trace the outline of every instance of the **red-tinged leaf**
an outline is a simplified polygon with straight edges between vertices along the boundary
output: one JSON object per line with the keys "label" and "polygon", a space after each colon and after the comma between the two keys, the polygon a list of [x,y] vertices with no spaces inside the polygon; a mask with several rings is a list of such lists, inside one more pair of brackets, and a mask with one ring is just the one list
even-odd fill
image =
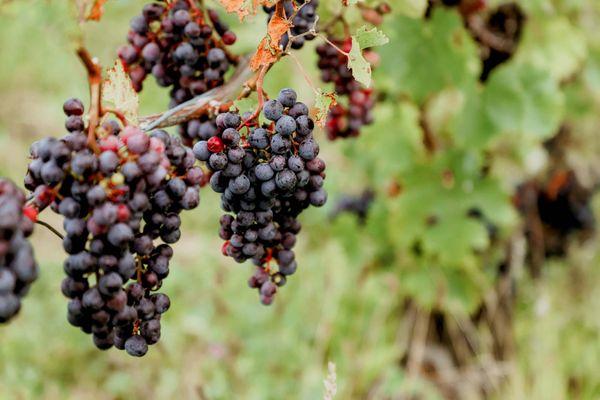
{"label": "red-tinged leaf", "polygon": [[289,30],[291,23],[286,19],[274,14],[269,22],[267,34],[260,42],[256,52],[252,58],[250,66],[253,71],[256,71],[263,66],[273,64],[279,57],[282,51],[279,44],[283,35]]}
{"label": "red-tinged leaf", "polygon": [[107,0],[95,0],[92,5],[91,9],[86,17],[86,21],[87,20],[99,21],[101,18],[104,12],[104,8],[103,7]]}
{"label": "red-tinged leaf", "polygon": [[263,5],[270,6],[276,2],[273,0],[218,0],[221,4],[226,10],[229,13],[236,13],[241,21],[242,20],[249,15],[254,15],[259,7]]}
{"label": "red-tinged leaf", "polygon": [[246,0],[219,0],[220,2],[225,8],[228,13],[236,12],[241,21],[245,17],[250,13],[247,9],[244,4]]}

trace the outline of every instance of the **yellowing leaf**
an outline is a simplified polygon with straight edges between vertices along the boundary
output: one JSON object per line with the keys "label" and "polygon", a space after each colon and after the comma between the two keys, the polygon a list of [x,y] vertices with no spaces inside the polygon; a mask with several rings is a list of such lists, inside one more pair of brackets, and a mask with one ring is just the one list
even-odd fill
{"label": "yellowing leaf", "polygon": [[316,122],[320,127],[324,127],[330,108],[337,104],[337,99],[335,93],[325,93],[320,89],[318,89],[318,93],[315,102],[315,107],[317,110],[316,118]]}
{"label": "yellowing leaf", "polygon": [[112,104],[116,110],[120,111],[130,122],[137,123],[138,119],[139,105],[139,100],[138,95],[134,89],[130,79],[125,71],[121,62],[117,60],[112,68],[108,70],[106,79],[103,85],[103,103],[107,102]]}

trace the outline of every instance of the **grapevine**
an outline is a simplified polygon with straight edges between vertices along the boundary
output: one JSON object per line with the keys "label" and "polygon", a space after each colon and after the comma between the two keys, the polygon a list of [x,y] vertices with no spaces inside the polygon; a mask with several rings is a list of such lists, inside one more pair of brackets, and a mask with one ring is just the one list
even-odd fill
{"label": "grapevine", "polygon": [[140,3],[91,0],[36,2],[0,0],[0,40],[6,53],[0,75],[3,84],[0,135],[4,149],[0,185],[0,324],[4,367],[0,392],[7,398],[56,397],[56,393],[77,393],[89,397],[246,398],[340,398],[347,399],[540,397],[550,392],[557,398],[596,398],[598,357],[596,308],[600,252],[595,244],[599,186],[600,44],[596,37],[600,11],[593,0],[566,0],[526,2],[471,0],[382,1],[258,0],[150,0]]}

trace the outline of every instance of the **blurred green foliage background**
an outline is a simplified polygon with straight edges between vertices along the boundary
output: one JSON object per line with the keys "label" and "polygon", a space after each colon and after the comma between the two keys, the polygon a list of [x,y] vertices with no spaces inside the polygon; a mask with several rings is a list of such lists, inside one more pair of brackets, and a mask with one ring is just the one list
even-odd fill
{"label": "blurred green foliage background", "polygon": [[[441,399],[448,396],[423,373],[407,374],[406,355],[410,354],[412,321],[407,302],[422,310],[440,310],[461,321],[478,308],[494,287],[497,266],[504,256],[507,241],[521,224],[510,200],[517,182],[540,172],[536,162],[544,140],[552,136],[566,119],[576,128],[578,144],[572,157],[586,176],[595,176],[599,145],[600,57],[598,5],[594,0],[552,1],[534,0],[522,2],[530,18],[516,58],[494,72],[485,86],[476,81],[480,71],[477,47],[464,28],[456,10],[437,10],[428,21],[414,17],[414,2],[390,2],[397,11],[383,28],[392,42],[381,49],[382,61],[375,74],[375,85],[388,97],[377,109],[376,122],[358,139],[331,143],[320,133],[322,156],[328,163],[327,187],[331,202],[323,209],[310,209],[302,218],[304,228],[296,251],[300,267],[270,308],[259,304],[256,293],[245,287],[251,268],[222,257],[217,231],[220,212],[218,195],[203,189],[201,206],[184,219],[183,238],[176,246],[174,266],[163,287],[172,299],[172,308],[164,317],[162,340],[142,359],[133,359],[122,352],[95,350],[89,337],[66,323],[66,301],[60,292],[63,254],[58,238],[39,228],[33,238],[42,273],[14,323],[0,328],[0,399],[117,399],[140,398],[231,399],[322,399],[329,360],[337,365],[338,399]],[[104,66],[111,66],[128,30],[128,22],[145,2],[130,0],[108,1],[102,22],[78,27],[70,0],[17,0],[0,5],[0,173],[20,183],[26,169],[28,144],[41,137],[63,135],[62,101],[69,97],[87,98],[87,77],[73,50],[81,39]],[[502,377],[501,383],[488,389],[486,396],[501,399],[600,399],[600,279],[597,238],[573,245],[567,258],[545,262],[542,277],[533,281],[523,269],[515,273],[514,324],[508,328],[516,341],[512,358],[498,361],[488,350],[486,332],[474,333],[483,344],[472,365]],[[366,227],[348,215],[331,223],[326,217],[337,199],[347,193],[357,193],[370,186],[379,193]],[[297,65],[288,56],[270,72],[265,83],[270,94],[286,86],[297,88],[301,99],[310,103],[314,96]],[[261,15],[242,25],[230,18],[239,39],[235,51],[251,52],[265,30]],[[457,388],[458,398],[482,398],[477,371],[457,368],[449,385]],[[168,94],[150,82],[141,95],[142,115],[164,110]],[[441,151],[428,157],[421,141],[420,115],[424,113],[440,138]],[[471,207],[479,207],[500,231],[500,242],[490,241],[485,226],[465,216]],[[312,45],[296,54],[314,81],[319,79]],[[405,190],[397,197],[387,197],[388,185],[397,179]],[[450,189],[441,178],[445,170],[453,171],[455,180]],[[48,210],[41,218],[60,227],[61,221]],[[432,229],[424,222],[432,213],[442,222]],[[424,248],[418,256],[410,251],[416,242]],[[484,176],[479,172],[484,164],[493,172]]]}

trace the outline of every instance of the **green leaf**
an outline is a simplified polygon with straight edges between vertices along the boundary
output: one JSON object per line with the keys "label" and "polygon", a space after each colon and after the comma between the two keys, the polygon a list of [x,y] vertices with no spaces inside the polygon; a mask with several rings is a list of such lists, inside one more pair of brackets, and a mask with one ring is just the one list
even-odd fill
{"label": "green leaf", "polygon": [[352,47],[350,52],[348,55],[348,68],[352,70],[352,73],[355,80],[367,87],[369,87],[371,83],[371,67],[364,57],[362,53],[361,48],[356,37],[352,37]]}
{"label": "green leaf", "polygon": [[480,304],[480,300],[487,287],[482,285],[481,282],[484,282],[482,274],[475,273],[471,270],[470,273],[456,269],[454,270],[445,271],[444,276],[444,284],[445,294],[444,301],[447,308],[452,311],[458,314],[468,315],[475,311]]}
{"label": "green leaf", "polygon": [[379,186],[387,185],[390,179],[398,177],[413,166],[416,162],[425,156],[425,151],[422,142],[422,131],[419,125],[419,109],[409,102],[399,102],[395,103],[381,103],[375,110],[374,124],[364,128],[363,133],[353,142],[349,144],[353,153],[348,155],[361,169],[368,171],[375,183]]}
{"label": "green leaf", "polygon": [[515,60],[520,63],[528,63],[548,72],[555,80],[559,81],[569,78],[581,68],[587,56],[587,42],[585,36],[581,30],[570,22],[567,17],[555,17],[551,18],[534,18],[526,24],[523,40],[519,45]]}
{"label": "green leaf", "polygon": [[432,308],[435,304],[437,299],[438,279],[439,271],[424,264],[423,264],[401,271],[400,276],[400,280],[402,283],[402,288],[408,295],[412,297],[422,306],[428,309]]}
{"label": "green leaf", "polygon": [[428,4],[428,0],[396,0],[394,3],[394,11],[400,14],[413,18],[421,18],[425,13],[427,9]]}
{"label": "green leaf", "polygon": [[357,40],[361,49],[372,47],[385,45],[385,44],[389,43],[389,38],[380,30],[373,28],[367,31],[367,26],[363,25],[356,33],[355,37]]}
{"label": "green leaf", "polygon": [[457,144],[462,147],[478,149],[485,148],[494,137],[500,133],[496,126],[493,124],[482,97],[482,90],[474,84],[463,91],[464,98],[463,105],[460,112],[457,115],[454,121],[453,128],[454,138]]}
{"label": "green leaf", "polygon": [[390,43],[380,49],[381,63],[375,73],[378,85],[397,95],[408,95],[421,105],[432,94],[448,88],[461,88],[474,83],[479,75],[480,63],[476,46],[468,33],[464,29],[462,20],[458,14],[444,9],[436,9],[429,20],[417,20],[402,16],[390,19],[385,31],[390,37]]}
{"label": "green leaf", "polygon": [[588,60],[584,71],[583,72],[583,79],[585,83],[589,88],[592,96],[594,96],[595,100],[600,102],[600,49],[597,48],[590,52],[590,56]]}
{"label": "green leaf", "polygon": [[502,133],[515,133],[525,138],[529,135],[531,139],[538,140],[546,138],[556,132],[562,118],[564,98],[557,84],[548,73],[531,66],[511,63],[505,66],[500,67],[491,75],[482,97],[485,109],[495,128]]}
{"label": "green leaf", "polygon": [[[480,175],[481,161],[474,153],[459,151],[449,151],[438,156],[429,162],[415,164],[412,170],[406,171],[402,176],[402,191],[397,200],[391,204],[388,222],[390,232],[399,231],[392,239],[397,247],[409,250],[418,244],[421,256],[451,268],[462,267],[473,264],[476,252],[486,250],[489,244],[488,233],[488,224],[492,223],[502,232],[514,224],[515,216],[508,194],[502,190],[500,183],[489,177]],[[475,209],[483,216],[477,217],[472,215]]]}
{"label": "green leaf", "polygon": [[474,251],[478,251],[485,250],[489,244],[488,234],[485,226],[481,223],[473,219],[460,214],[449,214],[441,217],[438,222],[428,229],[424,230],[422,238],[423,248],[426,253],[434,254],[438,255],[440,262],[444,264],[460,263]]}

